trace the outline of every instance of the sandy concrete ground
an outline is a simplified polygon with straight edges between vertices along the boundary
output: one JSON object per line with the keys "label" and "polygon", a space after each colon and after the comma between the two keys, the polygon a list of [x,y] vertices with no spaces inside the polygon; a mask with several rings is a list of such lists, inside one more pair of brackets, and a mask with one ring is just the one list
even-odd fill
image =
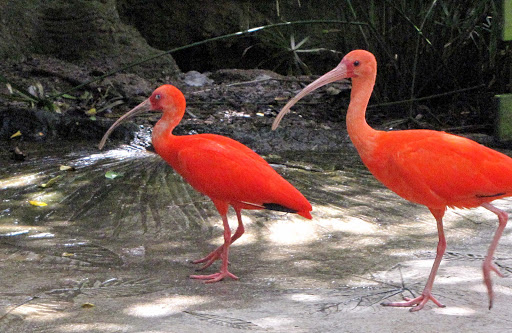
{"label": "sandy concrete ground", "polygon": [[[489,310],[486,291],[482,282],[481,265],[497,223],[497,218],[484,209],[450,210],[444,219],[448,248],[434,285],[434,295],[447,306],[441,309],[430,303],[421,311],[412,314],[407,309],[382,307],[378,304],[385,299],[396,300],[422,291],[435,256],[437,237],[435,222],[426,208],[408,203],[381,186],[359,164],[334,171],[319,172],[276,165],[277,169],[310,199],[314,207],[314,221],[309,221],[291,214],[256,211],[245,212],[246,234],[232,246],[229,269],[241,279],[211,284],[189,279],[188,275],[195,273],[191,260],[204,256],[222,242],[221,222],[208,200],[189,189],[155,157],[144,153],[140,156],[120,159],[101,157],[83,162],[84,156],[70,155],[48,160],[48,165],[75,164],[78,170],[63,178],[53,190],[43,190],[36,185],[46,176],[53,176],[51,168],[25,163],[22,170],[4,169],[0,182],[3,193],[0,220],[0,332],[245,332],[512,332],[511,304],[512,300],[512,236],[508,227],[498,247],[496,262],[506,277],[493,276],[496,297],[493,310]],[[125,175],[117,180],[104,180],[105,170],[125,170]],[[50,207],[36,209],[25,202],[36,197],[47,201]],[[496,206],[512,213],[512,199],[496,201]],[[217,262],[207,272],[218,270]]]}

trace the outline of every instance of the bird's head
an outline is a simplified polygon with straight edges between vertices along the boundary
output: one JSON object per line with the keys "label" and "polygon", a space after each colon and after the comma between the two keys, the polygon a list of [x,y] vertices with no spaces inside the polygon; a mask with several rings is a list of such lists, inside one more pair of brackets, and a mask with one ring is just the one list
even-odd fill
{"label": "bird's head", "polygon": [[184,95],[179,89],[169,84],[161,86],[154,91],[151,96],[118,119],[107,131],[100,142],[99,149],[102,149],[108,137],[114,129],[127,119],[149,111],[162,112],[164,113],[164,117],[169,117],[177,119],[178,122],[185,112],[186,102]]}
{"label": "bird's head", "polygon": [[149,105],[147,106],[148,110],[155,111],[170,112],[174,113],[176,112],[180,112],[185,110],[186,102],[185,98],[183,94],[179,89],[172,85],[167,84],[161,86],[154,91],[148,100]]}
{"label": "bird's head", "polygon": [[[344,57],[340,63],[333,71],[338,71],[337,76],[344,76],[341,78],[352,78],[365,77],[376,74],[377,63],[374,55],[368,51],[362,50],[354,50],[349,53]],[[343,75],[343,69],[346,72]],[[335,80],[342,79],[339,78]]]}
{"label": "bird's head", "polygon": [[277,116],[271,128],[274,130],[278,127],[279,123],[286,113],[290,112],[290,108],[306,95],[315,90],[323,86],[333,82],[348,78],[352,78],[353,82],[355,80],[370,78],[375,78],[377,65],[376,59],[372,53],[364,50],[354,50],[347,54],[335,68],[322,76],[307,86],[286,104]]}

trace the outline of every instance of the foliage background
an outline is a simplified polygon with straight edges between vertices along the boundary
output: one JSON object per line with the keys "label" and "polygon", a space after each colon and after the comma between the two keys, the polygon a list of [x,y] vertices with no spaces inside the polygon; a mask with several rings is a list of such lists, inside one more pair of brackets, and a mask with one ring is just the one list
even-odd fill
{"label": "foliage background", "polygon": [[[167,50],[210,38],[263,25],[289,21],[327,19],[339,22],[326,24],[306,24],[280,27],[234,38],[228,38],[171,54],[181,70],[213,71],[222,68],[266,68],[285,74],[321,74],[335,66],[344,54],[353,49],[360,48],[371,50],[379,60],[379,75],[372,103],[380,106],[373,114],[383,120],[396,119],[389,126],[425,127],[465,129],[482,127],[488,129],[495,115],[490,111],[494,94],[507,93],[512,90],[512,54],[509,43],[501,40],[501,0],[464,1],[452,0],[335,0],[228,0],[187,2],[172,0],[163,2],[156,0],[82,0],[60,1],[24,0],[16,1],[0,0],[0,18],[4,23],[0,29],[0,57],[6,61],[22,61],[33,54],[45,54],[86,67],[103,66],[99,71],[103,73],[139,59],[156,55],[155,50]],[[173,75],[176,71],[172,58],[161,61],[156,60],[144,65],[143,75]],[[343,118],[341,113],[333,117]]]}

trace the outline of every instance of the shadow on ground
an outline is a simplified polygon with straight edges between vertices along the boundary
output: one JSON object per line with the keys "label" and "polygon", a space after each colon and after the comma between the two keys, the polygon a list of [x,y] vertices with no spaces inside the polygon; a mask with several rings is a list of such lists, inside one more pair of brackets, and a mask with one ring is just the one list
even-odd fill
{"label": "shadow on ground", "polygon": [[[25,148],[30,157],[24,162],[8,163],[5,153],[1,158],[0,247],[0,332],[244,332],[406,332],[461,331],[484,332],[505,330],[512,326],[508,306],[512,299],[510,273],[512,269],[511,237],[507,229],[498,249],[496,261],[506,277],[495,279],[496,300],[494,308],[489,312],[486,292],[482,283],[481,264],[497,224],[496,216],[482,209],[450,211],[445,217],[448,249],[434,286],[434,294],[448,306],[442,309],[430,304],[419,313],[411,314],[405,309],[382,308],[379,304],[384,299],[397,299],[421,292],[434,258],[437,239],[435,222],[427,209],[404,201],[380,185],[362,166],[352,151],[302,155],[298,154],[271,155],[268,159],[280,173],[298,188],[314,204],[313,222],[291,214],[260,211],[244,212],[246,234],[231,247],[231,269],[241,280],[209,284],[187,278],[196,271],[191,261],[203,256],[223,242],[220,219],[209,200],[193,190],[157,156],[138,147],[122,146],[100,153],[89,144],[65,143],[50,147],[36,144]],[[512,200],[500,200],[496,205],[511,212]],[[44,202],[48,206],[33,206],[28,201]],[[61,165],[74,167],[72,171],[59,169]],[[104,176],[109,171],[118,177],[111,179]],[[214,272],[219,267],[215,263],[208,271]],[[236,219],[231,215],[232,227],[236,226]]]}

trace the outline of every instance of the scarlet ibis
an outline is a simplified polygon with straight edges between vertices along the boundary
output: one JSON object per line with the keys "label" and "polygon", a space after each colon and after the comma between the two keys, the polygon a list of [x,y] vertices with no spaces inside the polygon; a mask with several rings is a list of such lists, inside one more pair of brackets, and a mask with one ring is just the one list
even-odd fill
{"label": "scarlet ibis", "polygon": [[427,206],[436,219],[439,238],[436,257],[424,290],[418,297],[400,302],[384,302],[385,306],[412,307],[410,311],[419,311],[430,300],[440,307],[445,307],[432,294],[434,279],[446,248],[446,244],[442,220],[447,207],[470,208],[480,206],[487,209],[497,215],[499,223],[483,264],[483,275],[489,298],[489,308],[492,308],[494,296],[491,279],[491,271],[502,277],[497,267],[493,262],[493,256],[508,219],[508,214],[492,205],[491,201],[512,195],[512,158],[466,138],[438,131],[426,130],[376,131],[368,125],[365,118],[366,109],[376,80],[377,63],[373,54],[363,50],[356,50],[347,54],[342,60],[339,65],[310,84],[288,102],[275,119],[272,128],[276,129],[281,119],[296,102],[312,91],[326,84],[346,78],[352,78],[352,89],[346,120],[348,133],[364,164],[377,179],[390,189],[406,200]]}
{"label": "scarlet ibis", "polygon": [[[181,120],[185,112],[186,104],[185,98],[181,91],[172,85],[163,85],[156,89],[150,97],[117,120],[106,132],[99,146],[101,150],[110,134],[125,119],[147,111],[160,111],[164,114],[154,127],[152,134],[152,142],[156,152],[195,189],[211,199],[222,218],[224,230],[224,243],[204,258],[194,261],[193,263],[205,263],[201,270],[209,266],[218,259],[222,259],[222,265],[219,272],[211,275],[191,275],[190,278],[206,280],[206,282],[217,282],[227,277],[239,279],[228,271],[228,254],[229,246],[244,233],[241,213],[241,209],[267,209],[298,214],[311,220],[312,206],[300,192],[282,177],[260,156],[244,145],[227,137],[211,134],[202,134],[182,136],[175,136],[172,132]],[[232,236],[227,217],[229,206],[234,208],[238,221],[237,230]]]}

